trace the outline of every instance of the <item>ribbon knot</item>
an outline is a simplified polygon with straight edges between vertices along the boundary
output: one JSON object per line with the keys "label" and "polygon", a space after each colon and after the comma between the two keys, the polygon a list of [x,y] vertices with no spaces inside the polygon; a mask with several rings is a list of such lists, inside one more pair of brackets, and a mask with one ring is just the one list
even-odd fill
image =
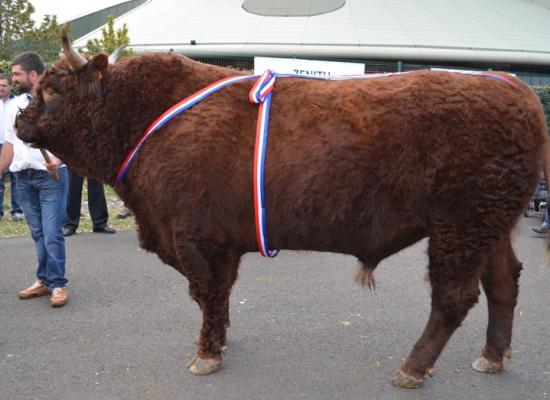
{"label": "ribbon knot", "polygon": [[264,102],[270,95],[273,89],[276,77],[276,74],[270,70],[266,70],[256,82],[252,88],[249,94],[249,99],[251,103],[259,104]]}

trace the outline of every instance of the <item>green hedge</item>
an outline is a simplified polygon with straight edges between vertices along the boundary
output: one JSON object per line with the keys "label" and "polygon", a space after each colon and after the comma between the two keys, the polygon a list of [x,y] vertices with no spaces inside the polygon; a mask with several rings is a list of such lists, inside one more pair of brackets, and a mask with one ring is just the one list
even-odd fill
{"label": "green hedge", "polygon": [[11,75],[11,62],[3,60],[0,60],[0,73],[5,73]]}
{"label": "green hedge", "polygon": [[543,106],[543,107],[546,117],[548,129],[550,135],[550,85],[548,86],[541,86],[535,87],[533,88],[535,92],[539,97]]}

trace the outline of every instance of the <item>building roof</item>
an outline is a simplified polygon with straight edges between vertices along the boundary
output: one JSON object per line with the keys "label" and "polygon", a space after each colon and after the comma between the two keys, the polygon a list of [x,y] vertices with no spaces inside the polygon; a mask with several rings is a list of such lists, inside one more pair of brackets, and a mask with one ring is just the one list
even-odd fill
{"label": "building roof", "polygon": [[[132,46],[137,49],[182,50],[189,54],[211,53],[216,54],[288,56],[309,57],[314,56],[479,62],[550,65],[550,9],[545,0],[347,0],[336,10],[312,16],[268,16],[251,13],[243,8],[243,0],[150,0],[116,19],[115,27],[128,26]],[[102,36],[98,29],[76,40],[75,46],[84,46],[88,39]]]}
{"label": "building roof", "polygon": [[297,16],[312,16],[335,11],[336,10],[345,4],[345,0],[279,0],[275,2],[262,0],[244,0],[242,6],[247,12],[259,15],[266,16],[294,17]]}
{"label": "building roof", "polygon": [[30,0],[35,10],[32,17],[36,23],[40,23],[45,15],[56,15],[58,22],[63,22],[75,19],[84,15],[92,13],[104,8],[112,6],[116,4],[124,2],[126,0],[94,0],[93,2],[77,1],[63,1],[41,0]]}

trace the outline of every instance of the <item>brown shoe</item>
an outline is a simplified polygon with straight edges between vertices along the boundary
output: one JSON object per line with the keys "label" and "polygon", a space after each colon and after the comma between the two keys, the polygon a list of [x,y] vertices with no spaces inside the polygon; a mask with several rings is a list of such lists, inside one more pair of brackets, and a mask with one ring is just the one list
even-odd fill
{"label": "brown shoe", "polygon": [[52,290],[52,294],[50,300],[51,306],[54,307],[60,307],[64,306],[67,302],[68,300],[68,296],[67,291],[65,287],[57,287]]}
{"label": "brown shoe", "polygon": [[31,298],[43,296],[49,294],[49,292],[47,286],[41,280],[37,280],[33,285],[26,289],[22,290],[18,292],[18,295],[20,299],[29,299]]}

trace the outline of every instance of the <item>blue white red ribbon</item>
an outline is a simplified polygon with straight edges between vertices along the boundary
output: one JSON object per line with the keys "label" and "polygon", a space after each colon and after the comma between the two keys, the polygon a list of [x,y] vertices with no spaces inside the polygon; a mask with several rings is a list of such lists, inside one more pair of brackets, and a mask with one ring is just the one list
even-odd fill
{"label": "blue white red ribbon", "polygon": [[259,108],[256,133],[253,174],[254,186],[254,205],[256,228],[256,236],[259,249],[262,256],[272,258],[278,254],[279,250],[274,251],[270,251],[268,247],[265,205],[264,180],[264,176],[265,156],[268,136],[269,114],[271,99],[271,93],[275,84],[276,75],[269,70],[266,70],[254,85],[249,94],[249,98],[252,103],[259,104]]}
{"label": "blue white red ribbon", "polygon": [[243,76],[235,76],[226,78],[215,82],[172,106],[154,121],[147,129],[126,157],[116,177],[116,183],[121,182],[128,170],[131,162],[133,161],[146,139],[157,130],[166,124],[170,119],[195,105],[209,96],[223,88],[237,82],[253,79],[258,75],[245,75]]}
{"label": "blue white red ribbon", "polygon": [[[382,73],[369,73],[361,75],[326,75],[322,76],[314,75],[277,74],[277,78],[296,78],[322,80],[338,81],[347,80],[365,80],[377,78],[391,77],[413,73],[419,71],[406,71],[402,72]],[[516,87],[516,85],[513,80],[507,78],[507,77],[489,72],[483,71],[456,70],[434,69],[433,72],[444,72],[483,77],[501,81],[509,84]]]}

